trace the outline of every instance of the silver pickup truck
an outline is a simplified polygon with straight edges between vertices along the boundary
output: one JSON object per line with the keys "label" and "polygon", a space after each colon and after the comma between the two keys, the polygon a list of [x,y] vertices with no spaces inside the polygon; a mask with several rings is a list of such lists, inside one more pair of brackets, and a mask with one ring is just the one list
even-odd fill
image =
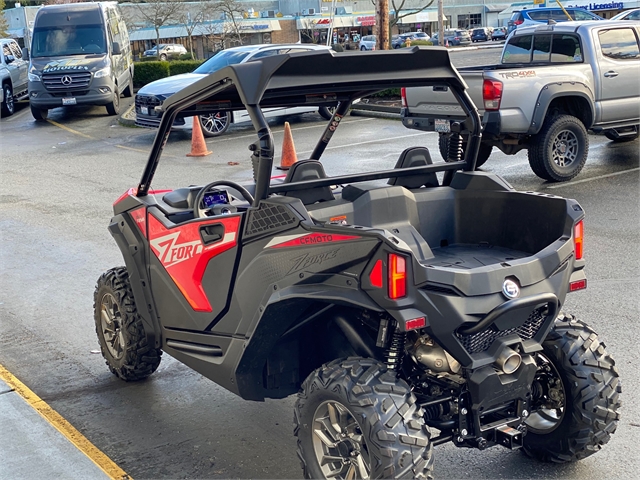
{"label": "silver pickup truck", "polygon": [[[640,22],[599,21],[595,22],[568,22],[517,29],[508,39],[503,49],[500,64],[459,69],[469,88],[468,92],[482,115],[483,131],[477,166],[485,162],[495,146],[506,154],[514,154],[523,149],[528,149],[529,162],[534,173],[545,180],[566,181],[576,176],[584,166],[589,146],[587,131],[605,134],[611,141],[629,141],[638,138],[640,120]],[[466,147],[465,117],[446,86],[404,88],[403,123],[407,128],[440,132],[440,151],[446,161],[450,155],[451,126],[454,122],[462,137],[462,148]]]}
{"label": "silver pickup truck", "polygon": [[28,92],[28,57],[26,51],[21,49],[16,41],[12,39],[0,39],[0,80],[2,87],[0,91],[0,102],[2,115],[3,117],[12,115],[15,110],[15,102],[27,98]]}

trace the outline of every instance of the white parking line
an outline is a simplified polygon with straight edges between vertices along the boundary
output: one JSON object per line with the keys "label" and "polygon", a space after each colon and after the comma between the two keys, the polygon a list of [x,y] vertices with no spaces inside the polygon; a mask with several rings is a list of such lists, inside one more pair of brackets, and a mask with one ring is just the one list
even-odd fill
{"label": "white parking line", "polygon": [[30,109],[26,108],[23,109],[23,110],[15,114],[10,117],[3,119],[3,123],[12,122],[16,120],[20,119],[24,116],[29,112],[30,114]]}
{"label": "white parking line", "polygon": [[561,188],[587,182],[620,175],[628,173],[640,171],[640,167],[634,168],[622,171],[598,176],[590,178],[562,184],[550,186],[544,189],[554,189]]}
{"label": "white parking line", "polygon": [[[418,136],[425,135],[432,132],[421,132],[419,133],[406,135],[389,138],[378,139],[360,142],[352,143],[347,144],[349,145],[339,145],[327,147],[325,150],[329,150],[339,148],[351,147],[356,146],[374,143],[386,142],[398,139],[413,137]],[[298,155],[305,155],[313,152],[313,150],[308,151],[297,152]]]}

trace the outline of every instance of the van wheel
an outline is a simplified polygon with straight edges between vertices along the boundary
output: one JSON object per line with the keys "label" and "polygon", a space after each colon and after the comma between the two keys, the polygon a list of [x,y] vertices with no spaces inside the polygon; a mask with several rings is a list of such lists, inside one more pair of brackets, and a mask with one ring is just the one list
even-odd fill
{"label": "van wheel", "polygon": [[534,173],[544,180],[557,181],[567,181],[578,175],[586,162],[589,146],[587,131],[581,121],[572,115],[560,115],[555,117],[551,117],[546,119],[540,132],[532,138],[528,151],[529,163]]}
{"label": "van wheel", "polygon": [[123,92],[123,96],[128,98],[133,97],[134,93],[133,77],[130,73],[128,83]]}
{"label": "van wheel", "polygon": [[[489,158],[492,152],[493,146],[483,143],[482,142],[479,149],[478,156],[476,162],[476,168],[481,167]],[[442,157],[446,162],[448,157],[449,141],[449,134],[440,134],[439,137],[439,150]],[[464,152],[467,145],[465,141],[463,141],[463,148],[462,159],[464,159]]]}
{"label": "van wheel", "polygon": [[118,89],[116,88],[114,92],[113,98],[112,102],[106,105],[107,113],[111,116],[116,115],[119,113],[120,109],[120,95]]}
{"label": "van wheel", "polygon": [[4,99],[1,106],[2,117],[7,117],[13,115],[15,111],[15,106],[12,88],[9,83],[3,85]]}
{"label": "van wheel", "polygon": [[48,116],[48,109],[38,108],[31,105],[30,107],[33,118],[37,121],[46,121],[46,120]]}

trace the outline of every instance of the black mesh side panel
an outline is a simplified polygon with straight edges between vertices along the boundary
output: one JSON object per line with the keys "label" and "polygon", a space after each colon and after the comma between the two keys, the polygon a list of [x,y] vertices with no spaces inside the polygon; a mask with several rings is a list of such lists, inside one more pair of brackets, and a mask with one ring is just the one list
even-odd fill
{"label": "black mesh side panel", "polygon": [[533,311],[522,325],[505,330],[498,330],[496,326],[492,325],[488,328],[475,334],[467,335],[455,334],[465,349],[471,354],[487,351],[496,338],[507,336],[515,333],[524,340],[532,339],[544,323],[546,316],[546,306],[533,310]]}
{"label": "black mesh side panel", "polygon": [[258,208],[249,210],[246,223],[243,239],[245,240],[265,234],[271,234],[293,228],[300,222],[299,218],[285,205],[277,204],[273,204],[266,202],[261,202]]}

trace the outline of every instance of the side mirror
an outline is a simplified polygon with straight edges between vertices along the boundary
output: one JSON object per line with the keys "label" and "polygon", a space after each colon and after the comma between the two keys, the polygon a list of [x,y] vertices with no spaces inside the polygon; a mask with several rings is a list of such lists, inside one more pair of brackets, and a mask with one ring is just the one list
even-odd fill
{"label": "side mirror", "polygon": [[15,61],[15,57],[12,55],[5,55],[5,60],[6,64],[9,64]]}
{"label": "side mirror", "polygon": [[28,61],[30,58],[29,54],[29,50],[25,47],[21,48],[23,60]]}
{"label": "side mirror", "polygon": [[118,42],[113,42],[112,45],[112,55],[121,55],[121,51],[120,46]]}

